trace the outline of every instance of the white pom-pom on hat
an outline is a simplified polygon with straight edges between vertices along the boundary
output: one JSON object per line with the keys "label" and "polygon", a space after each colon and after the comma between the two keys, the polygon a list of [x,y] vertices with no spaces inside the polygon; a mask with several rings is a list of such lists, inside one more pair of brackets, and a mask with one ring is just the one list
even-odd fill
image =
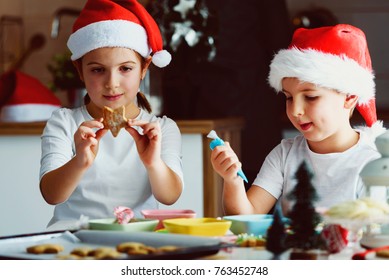
{"label": "white pom-pom on hat", "polygon": [[153,53],[152,60],[153,64],[161,68],[167,66],[170,62],[172,58],[170,53],[165,50],[161,50],[163,51],[159,51],[154,54]]}

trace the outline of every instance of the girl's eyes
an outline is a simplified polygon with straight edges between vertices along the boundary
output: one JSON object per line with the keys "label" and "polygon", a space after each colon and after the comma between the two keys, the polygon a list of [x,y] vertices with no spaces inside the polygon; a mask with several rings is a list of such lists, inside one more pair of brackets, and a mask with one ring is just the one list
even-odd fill
{"label": "girl's eyes", "polygon": [[[91,72],[97,73],[101,73],[105,71],[106,70],[102,67],[98,67],[94,68],[91,68]],[[127,72],[132,70],[132,67],[122,66],[118,69],[122,72]]]}
{"label": "girl's eyes", "polygon": [[121,66],[120,69],[121,71],[126,72],[130,71],[133,69],[131,67],[123,66]]}
{"label": "girl's eyes", "polygon": [[104,71],[104,69],[102,68],[92,68],[91,71],[95,73],[100,73]]}

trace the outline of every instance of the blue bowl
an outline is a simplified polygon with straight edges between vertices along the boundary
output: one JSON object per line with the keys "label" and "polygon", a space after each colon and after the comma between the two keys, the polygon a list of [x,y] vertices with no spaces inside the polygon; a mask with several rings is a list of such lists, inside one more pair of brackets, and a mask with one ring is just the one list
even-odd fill
{"label": "blue bowl", "polygon": [[254,214],[252,215],[238,215],[224,216],[223,219],[227,220],[232,222],[230,229],[236,235],[245,233],[249,234],[258,235],[262,235],[262,236],[266,235],[268,229],[271,225],[273,221],[273,215],[269,214]]}

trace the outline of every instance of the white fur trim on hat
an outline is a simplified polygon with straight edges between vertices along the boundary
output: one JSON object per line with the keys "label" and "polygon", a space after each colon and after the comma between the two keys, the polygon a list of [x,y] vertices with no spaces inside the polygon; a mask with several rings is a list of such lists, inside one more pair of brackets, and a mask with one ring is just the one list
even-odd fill
{"label": "white fur trim on hat", "polygon": [[356,61],[345,56],[339,56],[310,49],[301,50],[296,48],[290,48],[278,52],[273,59],[270,66],[270,71],[268,79],[269,84],[278,92],[282,90],[282,79],[286,77],[295,77],[302,81],[312,83],[321,87],[333,89],[346,94],[356,94],[359,98],[358,103],[362,104],[368,102],[375,94],[374,74],[368,70],[359,65]]}
{"label": "white fur trim on hat", "polygon": [[357,130],[364,131],[368,137],[374,141],[376,138],[387,131],[385,127],[383,126],[383,122],[381,121],[376,121],[371,127],[365,126],[357,126],[355,127]]}
{"label": "white fur trim on hat", "polygon": [[67,45],[72,53],[71,60],[77,60],[87,53],[93,50],[104,47],[123,47],[132,49],[138,52],[141,56],[146,58],[150,55],[151,51],[148,44],[146,30],[140,25],[130,21],[124,20],[106,20],[93,23],[79,29],[70,36]]}

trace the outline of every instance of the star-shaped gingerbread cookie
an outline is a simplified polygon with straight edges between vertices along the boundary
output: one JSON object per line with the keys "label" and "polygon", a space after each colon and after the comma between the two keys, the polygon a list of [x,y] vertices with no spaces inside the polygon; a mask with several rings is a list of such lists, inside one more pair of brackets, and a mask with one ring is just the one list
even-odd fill
{"label": "star-shaped gingerbread cookie", "polygon": [[126,127],[127,125],[127,120],[125,116],[125,107],[123,106],[116,109],[114,109],[104,106],[103,111],[103,123],[105,128],[110,130],[113,136],[116,137],[119,133],[121,128]]}

